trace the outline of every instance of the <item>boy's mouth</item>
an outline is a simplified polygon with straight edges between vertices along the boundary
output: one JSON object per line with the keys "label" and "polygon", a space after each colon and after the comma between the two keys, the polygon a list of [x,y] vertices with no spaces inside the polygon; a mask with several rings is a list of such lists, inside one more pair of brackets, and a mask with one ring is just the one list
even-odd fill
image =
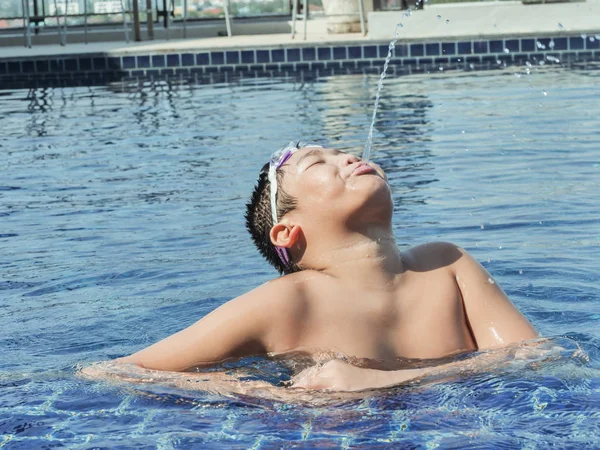
{"label": "boy's mouth", "polygon": [[365,163],[359,163],[356,168],[352,171],[351,176],[357,176],[365,174],[377,174],[376,170],[372,167]]}

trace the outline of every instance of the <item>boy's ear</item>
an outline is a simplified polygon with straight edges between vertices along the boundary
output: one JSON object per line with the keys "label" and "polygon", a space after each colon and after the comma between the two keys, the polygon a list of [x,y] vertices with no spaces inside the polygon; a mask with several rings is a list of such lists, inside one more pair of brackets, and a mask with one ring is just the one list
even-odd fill
{"label": "boy's ear", "polygon": [[270,238],[272,243],[276,246],[290,248],[299,240],[301,233],[301,229],[300,225],[294,225],[283,223],[278,223],[274,226],[273,226],[270,232]]}

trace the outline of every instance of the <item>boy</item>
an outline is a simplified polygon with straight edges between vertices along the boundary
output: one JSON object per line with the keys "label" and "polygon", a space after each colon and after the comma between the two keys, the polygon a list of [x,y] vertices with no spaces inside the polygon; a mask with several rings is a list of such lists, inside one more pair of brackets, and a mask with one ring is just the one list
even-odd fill
{"label": "boy", "polygon": [[[145,349],[117,361],[156,370],[183,371],[220,362],[227,358],[261,354],[283,354],[297,350],[311,354],[331,352],[359,359],[392,360],[398,358],[438,358],[464,351],[495,348],[538,337],[536,330],[512,304],[486,271],[465,251],[449,243],[426,244],[401,252],[395,243],[391,223],[393,207],[390,188],[384,173],[377,165],[363,162],[357,157],[331,149],[291,144],[275,153],[262,171],[246,212],[247,226],[261,254],[284,275],[223,305],[193,325]],[[300,385],[317,386],[305,381]],[[345,368],[332,367],[340,373]]]}

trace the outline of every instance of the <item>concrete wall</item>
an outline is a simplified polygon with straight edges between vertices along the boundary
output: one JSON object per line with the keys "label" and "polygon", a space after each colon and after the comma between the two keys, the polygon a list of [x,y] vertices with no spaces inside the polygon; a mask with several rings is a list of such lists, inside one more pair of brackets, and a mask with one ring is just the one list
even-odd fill
{"label": "concrete wall", "polygon": [[[426,5],[423,10],[414,11],[411,16],[404,19],[399,39],[424,39],[466,37],[516,36],[551,33],[600,33],[600,0],[587,0],[582,2],[570,3],[536,4],[527,5],[514,1],[461,3],[434,5]],[[369,12],[369,37],[373,39],[392,39],[397,23],[402,20],[403,11],[396,12]]]}

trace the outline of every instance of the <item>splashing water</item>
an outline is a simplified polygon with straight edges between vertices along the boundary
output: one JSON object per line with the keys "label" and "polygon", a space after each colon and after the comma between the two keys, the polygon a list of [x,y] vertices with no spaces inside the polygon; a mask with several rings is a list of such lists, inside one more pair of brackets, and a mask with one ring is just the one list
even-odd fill
{"label": "splashing water", "polygon": [[404,18],[408,17],[412,14],[411,9],[407,9],[403,15],[401,21],[396,26],[393,39],[389,43],[388,51],[384,65],[379,81],[374,106],[370,128],[362,155],[362,159],[364,162],[368,162],[370,158],[373,138],[374,128],[381,90],[382,89],[388,66],[391,59],[393,50],[398,39],[400,30],[403,26],[403,22]]}

